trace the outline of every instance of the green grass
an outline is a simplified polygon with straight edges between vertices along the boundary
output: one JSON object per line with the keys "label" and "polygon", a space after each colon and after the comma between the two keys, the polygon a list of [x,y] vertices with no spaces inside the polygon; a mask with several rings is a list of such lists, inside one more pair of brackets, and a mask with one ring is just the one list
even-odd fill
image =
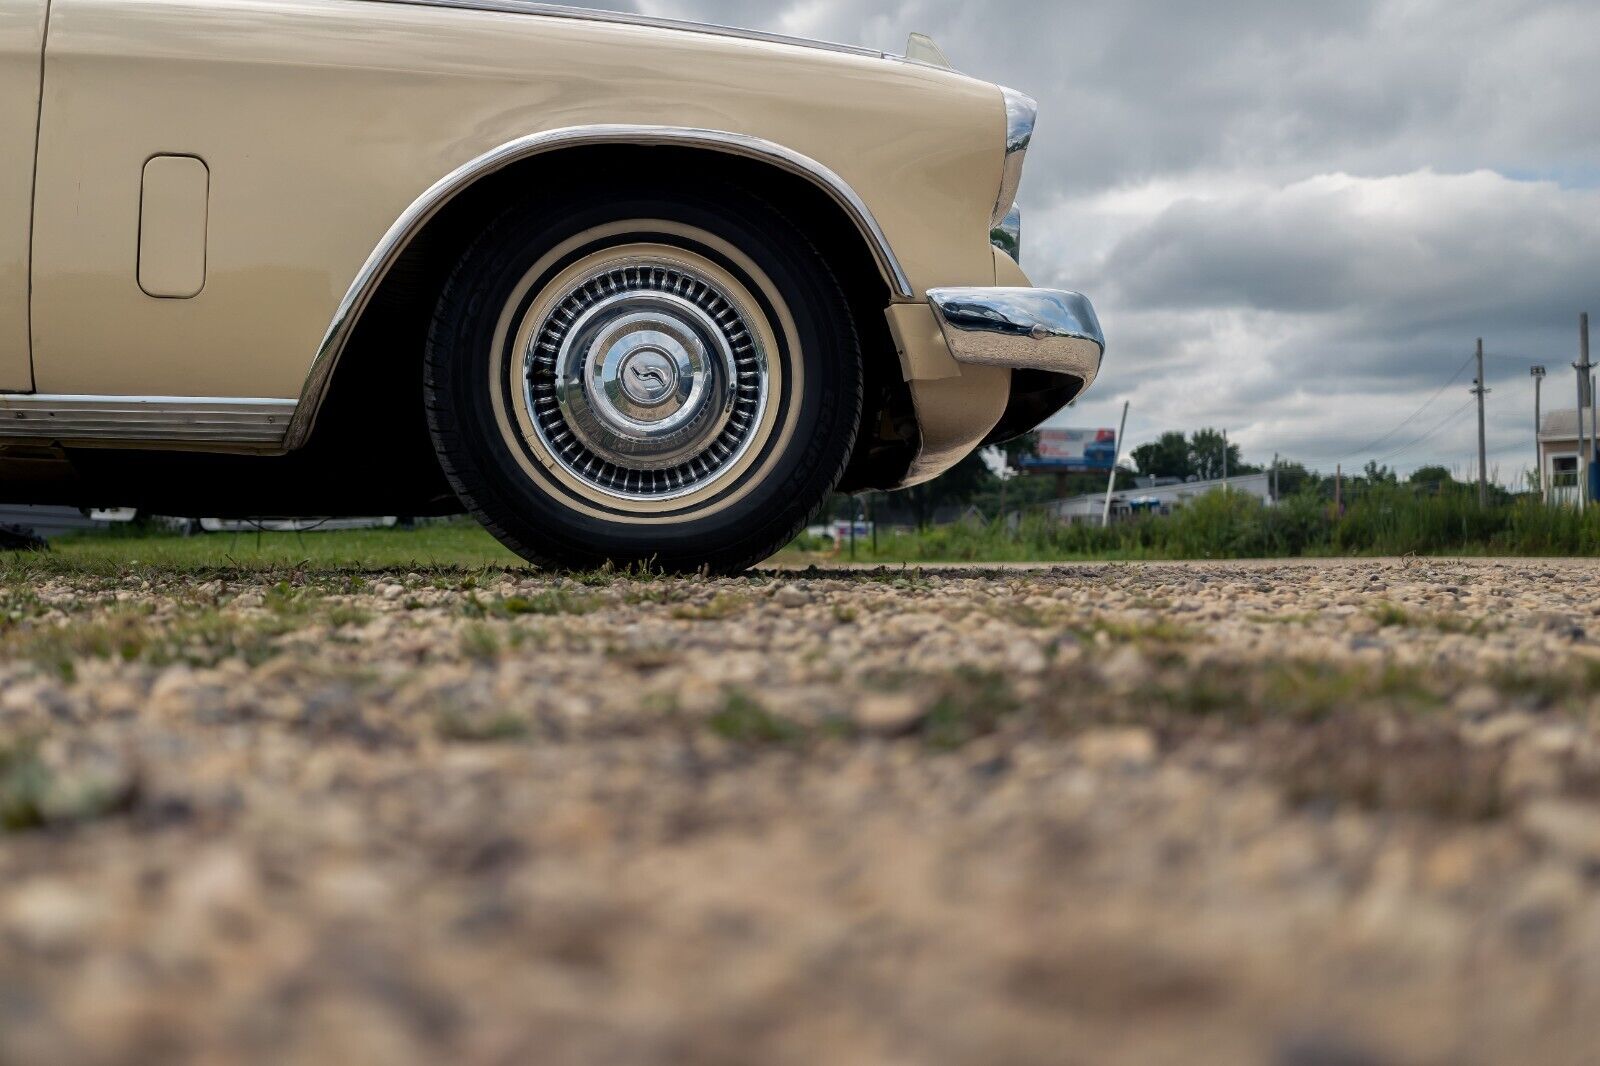
{"label": "green grass", "polygon": [[436,733],[442,740],[465,744],[491,744],[524,740],[530,737],[533,728],[528,720],[514,713],[502,711],[490,714],[471,714],[456,710],[440,712],[435,722]]}
{"label": "green grass", "polygon": [[1369,614],[1382,628],[1430,629],[1445,633],[1473,635],[1480,635],[1487,629],[1487,622],[1455,613],[1414,611],[1393,603],[1385,601],[1377,604],[1370,609]]}
{"label": "green grass", "polygon": [[466,610],[471,617],[511,618],[525,616],[547,617],[587,615],[599,610],[604,603],[599,596],[584,594],[575,594],[563,588],[544,590],[528,596],[513,596],[485,602],[474,596],[469,599]]}
{"label": "green grass", "polygon": [[206,534],[187,537],[157,532],[121,531],[67,535],[53,541],[48,554],[13,556],[47,569],[82,572],[114,572],[142,568],[196,571],[217,568],[241,571],[271,571],[290,568],[324,571],[374,571],[526,567],[523,562],[472,521],[426,524],[414,530],[391,529],[312,532],[298,535],[275,533]]}
{"label": "green grass", "polygon": [[948,679],[945,689],[933,704],[921,727],[924,743],[933,750],[954,751],[975,740],[996,732],[1007,717],[1017,712],[1021,705],[1012,692],[1009,680],[1001,673],[964,668],[958,670]]}
{"label": "green grass", "polygon": [[671,615],[674,619],[694,621],[721,621],[743,613],[752,605],[748,597],[723,593],[719,593],[708,602],[701,604],[680,604],[672,608]]}
{"label": "green grass", "polygon": [[278,654],[277,639],[298,628],[295,617],[274,616],[263,619],[246,619],[209,609],[190,610],[172,619],[156,620],[144,609],[117,609],[112,612],[62,626],[0,628],[0,659],[26,661],[70,681],[76,676],[76,663],[85,660],[109,660],[160,666],[181,664],[207,668],[230,658],[256,665]]}
{"label": "green grass", "polygon": [[726,740],[745,745],[783,745],[796,743],[806,738],[807,731],[804,727],[788,719],[773,714],[755,700],[742,693],[736,692],[728,694],[723,708],[710,718],[708,724],[712,732]]}
{"label": "green grass", "polygon": [[0,832],[14,832],[38,828],[46,823],[44,808],[50,781],[50,773],[38,757],[32,743],[18,743],[0,747]]}
{"label": "green grass", "polygon": [[[1422,555],[1481,556],[1600,556],[1600,508],[1584,512],[1513,499],[1481,510],[1471,492],[1421,495],[1404,486],[1385,486],[1365,491],[1336,519],[1327,502],[1311,495],[1288,499],[1270,509],[1249,495],[1215,493],[1196,500],[1172,516],[1147,519],[1103,529],[1096,525],[1067,525],[1038,514],[1015,524],[969,521],[918,532],[880,535],[876,551],[869,540],[858,541],[854,561],[889,564],[1042,562]],[[65,536],[53,543],[51,552],[0,557],[0,572],[23,577],[30,573],[276,573],[354,575],[363,573],[527,569],[524,563],[469,519],[424,525],[416,530],[364,530],[301,534],[214,534],[188,537],[131,529]],[[581,598],[567,602],[505,601],[493,613],[582,614]],[[680,618],[716,618],[738,613],[740,605],[730,600],[704,605],[683,605]],[[805,565],[816,558],[803,538],[773,561],[778,566]],[[598,587],[624,577],[646,582],[650,574],[607,570],[579,579]]]}
{"label": "green grass", "polygon": [[25,832],[51,827],[76,825],[126,812],[136,800],[137,788],[132,781],[101,780],[89,773],[64,778],[49,767],[39,755],[37,740],[0,740],[0,834]]}

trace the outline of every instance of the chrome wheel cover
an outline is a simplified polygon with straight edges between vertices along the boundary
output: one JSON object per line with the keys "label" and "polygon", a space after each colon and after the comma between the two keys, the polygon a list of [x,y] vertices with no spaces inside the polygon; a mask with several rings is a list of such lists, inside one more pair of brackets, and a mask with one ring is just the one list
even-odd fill
{"label": "chrome wheel cover", "polygon": [[568,286],[535,332],[525,359],[525,397],[535,431],[548,454],[570,474],[606,495],[623,500],[672,500],[707,488],[735,469],[755,442],[769,400],[769,356],[748,324],[750,312],[705,276],[677,262],[634,260],[604,267]]}

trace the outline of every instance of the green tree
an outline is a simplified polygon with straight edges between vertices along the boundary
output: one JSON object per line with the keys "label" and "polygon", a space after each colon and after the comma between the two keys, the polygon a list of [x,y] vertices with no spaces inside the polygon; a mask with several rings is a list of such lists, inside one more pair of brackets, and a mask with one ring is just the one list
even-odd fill
{"label": "green tree", "polygon": [[1370,485],[1397,484],[1398,478],[1395,472],[1388,467],[1380,465],[1374,460],[1367,463],[1362,476]]}
{"label": "green tree", "polygon": [[1131,457],[1139,473],[1144,476],[1153,477],[1186,479],[1192,473],[1189,443],[1181,432],[1168,431],[1155,441],[1132,450]]}
{"label": "green tree", "polygon": [[1191,472],[1202,480],[1219,480],[1226,476],[1258,473],[1260,468],[1249,466],[1243,462],[1239,446],[1229,442],[1221,431],[1209,428],[1196,431],[1189,440],[1189,460]]}
{"label": "green tree", "polygon": [[1408,480],[1410,484],[1416,486],[1441,487],[1449,484],[1454,480],[1450,470],[1442,466],[1422,466],[1411,474]]}
{"label": "green tree", "polygon": [[1280,462],[1277,471],[1277,481],[1280,499],[1287,499],[1296,495],[1308,488],[1312,491],[1318,491],[1323,480],[1320,474],[1309,471],[1303,464],[1296,462]]}

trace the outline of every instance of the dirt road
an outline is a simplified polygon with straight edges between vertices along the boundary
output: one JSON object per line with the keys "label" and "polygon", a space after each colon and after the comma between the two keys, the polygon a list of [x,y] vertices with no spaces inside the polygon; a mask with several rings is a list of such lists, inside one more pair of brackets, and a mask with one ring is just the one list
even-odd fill
{"label": "dirt road", "polygon": [[0,604],[0,1063],[185,1063],[1248,1064],[1592,1063],[1600,1032],[1600,572],[1592,563],[1377,563],[1071,567],[1030,571],[854,571],[717,581],[517,575],[4,572]]}

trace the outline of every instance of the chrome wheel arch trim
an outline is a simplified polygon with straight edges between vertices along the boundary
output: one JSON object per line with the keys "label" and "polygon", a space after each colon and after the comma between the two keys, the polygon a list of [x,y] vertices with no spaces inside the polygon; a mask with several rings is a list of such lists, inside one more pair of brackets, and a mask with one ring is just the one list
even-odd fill
{"label": "chrome wheel arch trim", "polygon": [[846,213],[868,245],[895,301],[914,301],[917,294],[882,228],[864,200],[839,174],[812,158],[774,142],[754,136],[710,129],[618,124],[558,128],[512,140],[460,166],[433,185],[408,207],[374,249],[341,302],[313,361],[284,445],[288,451],[302,447],[309,439],[339,361],[367,305],[413,238],[446,206],[475,183],[521,161],[561,149],[602,145],[700,148],[767,163],[807,180],[830,196]]}

